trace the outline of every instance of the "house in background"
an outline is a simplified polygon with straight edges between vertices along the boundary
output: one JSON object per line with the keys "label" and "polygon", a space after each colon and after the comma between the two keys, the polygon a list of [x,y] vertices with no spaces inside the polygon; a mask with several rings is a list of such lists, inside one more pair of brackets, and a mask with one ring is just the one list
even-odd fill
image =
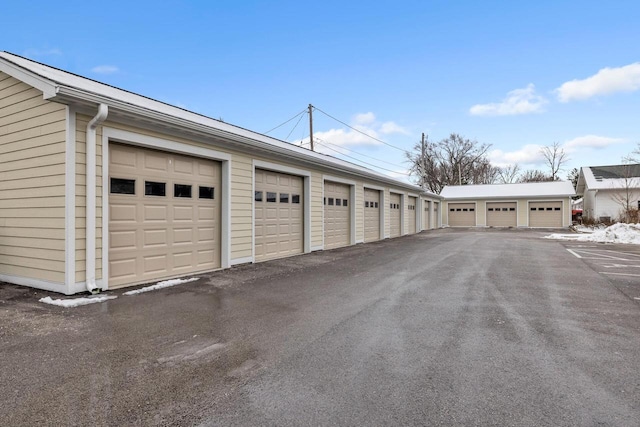
{"label": "house in background", "polygon": [[567,181],[502,184],[447,186],[443,189],[440,195],[444,197],[442,213],[442,223],[454,227],[519,227],[542,228],[557,228],[568,227],[572,222],[572,213],[571,198],[575,193],[572,183]]}
{"label": "house in background", "polygon": [[582,167],[579,175],[576,192],[583,197],[583,217],[603,222],[608,222],[623,219],[628,208],[636,211],[640,206],[640,164],[627,164],[623,165],[599,166]]}

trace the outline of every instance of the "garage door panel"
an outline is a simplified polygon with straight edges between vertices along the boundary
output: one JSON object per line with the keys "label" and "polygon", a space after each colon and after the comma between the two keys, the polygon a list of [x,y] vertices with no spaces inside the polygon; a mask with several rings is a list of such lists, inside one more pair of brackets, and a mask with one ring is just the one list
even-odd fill
{"label": "garage door panel", "polygon": [[486,202],[486,225],[493,227],[517,227],[517,202]]}
{"label": "garage door panel", "polygon": [[475,203],[449,203],[448,206],[449,210],[448,214],[448,218],[449,226],[454,227],[472,227],[476,225],[476,220]]}
{"label": "garage door panel", "polygon": [[[200,199],[197,189],[201,186],[207,188],[219,187],[221,180],[221,168],[219,162],[160,151],[111,143],[110,148],[110,159],[109,172],[111,176],[136,182],[134,195],[118,193],[124,188],[131,193],[131,187],[110,188],[109,207],[110,252],[109,257],[109,286],[113,288],[159,279],[186,273],[203,271],[196,259],[198,250],[207,250],[214,254],[213,261],[206,264],[208,270],[220,267],[220,244],[219,227],[214,226],[220,217],[220,203],[206,194]],[[212,176],[199,175],[200,165],[206,165],[205,170],[214,171]],[[210,237],[207,241],[199,242],[201,233]],[[208,232],[207,228],[213,230],[213,236]],[[151,181],[158,185],[148,185]],[[184,259],[188,255],[192,260]],[[154,196],[145,194],[161,194]]]}
{"label": "garage door panel", "polygon": [[416,219],[417,198],[409,196],[407,206],[407,228],[409,234],[416,234],[416,223],[417,217]]}
{"label": "garage door panel", "polygon": [[329,181],[324,181],[324,194],[326,202],[324,205],[324,245],[325,249],[329,249],[347,246],[351,243],[351,234],[350,232],[351,222],[350,218],[351,214],[349,201],[351,190],[350,186],[346,184],[336,183]]}
{"label": "garage door panel", "polygon": [[255,239],[254,244],[255,260],[259,261],[292,255],[304,252],[302,242],[294,237],[295,234],[302,234],[302,192],[293,189],[295,183],[302,187],[303,178],[296,176],[280,173],[255,169],[255,180],[254,215],[255,220],[254,231]]}
{"label": "garage door panel", "polygon": [[401,199],[400,194],[390,193],[390,237],[399,237],[401,234]]}
{"label": "garage door panel", "polygon": [[166,222],[168,219],[167,210],[167,206],[151,205],[145,205],[143,208],[143,219],[145,222],[156,221]]}
{"label": "garage door panel", "polygon": [[563,201],[551,201],[549,202],[529,202],[529,226],[532,227],[561,228],[563,225]]}
{"label": "garage door panel", "polygon": [[135,231],[123,231],[119,232],[111,232],[111,238],[109,242],[110,248],[115,249],[135,249],[136,245],[136,235]]}
{"label": "garage door panel", "polygon": [[145,230],[143,234],[143,240],[144,242],[143,247],[147,248],[148,247],[152,247],[161,245],[165,246],[168,244],[167,237],[167,233],[166,229],[159,229],[157,230]]}
{"label": "garage door panel", "polygon": [[137,217],[137,205],[121,205],[113,204],[109,206],[110,216],[110,220],[115,223],[118,222],[135,222]]}
{"label": "garage door panel", "polygon": [[364,212],[365,242],[368,242],[380,240],[380,192],[377,190],[373,190],[365,188],[364,193]]}

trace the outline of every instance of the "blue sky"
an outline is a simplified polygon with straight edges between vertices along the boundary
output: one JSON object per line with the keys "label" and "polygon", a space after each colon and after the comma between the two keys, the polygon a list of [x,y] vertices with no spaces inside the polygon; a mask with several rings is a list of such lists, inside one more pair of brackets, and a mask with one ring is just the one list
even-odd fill
{"label": "blue sky", "polygon": [[[329,0],[320,2],[259,1],[125,2],[13,2],[4,5],[0,21],[0,50],[4,50],[263,133],[304,111],[309,103],[332,116],[400,149],[410,150],[424,132],[435,142],[454,132],[492,146],[490,157],[495,164],[519,163],[522,168],[543,168],[538,147],[560,142],[571,158],[566,168],[619,163],[640,141],[640,1],[546,1],[524,2],[488,1],[382,1],[370,2]],[[403,152],[371,139],[316,111],[313,118],[319,150],[336,155],[336,150],[370,164],[401,179],[406,179]],[[295,129],[296,119],[268,134],[298,144],[308,139],[308,117],[304,115]]]}

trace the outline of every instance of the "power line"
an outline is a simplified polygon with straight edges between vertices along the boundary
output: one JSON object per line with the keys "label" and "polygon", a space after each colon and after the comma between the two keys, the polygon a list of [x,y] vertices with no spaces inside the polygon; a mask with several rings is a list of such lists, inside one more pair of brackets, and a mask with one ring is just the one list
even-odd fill
{"label": "power line", "polygon": [[[302,120],[303,114],[299,114],[299,116],[298,120],[293,128],[289,133],[285,139],[285,140],[289,140],[288,139],[293,132],[297,127],[301,120]],[[304,114],[304,111],[303,112]]]}
{"label": "power line", "polygon": [[395,149],[406,153],[408,151],[406,150],[386,142],[382,140],[372,136],[358,129],[353,127],[346,123],[330,115],[317,107],[313,106],[314,109],[319,111],[324,114],[328,117],[361,134],[376,141]]}
{"label": "power line", "polygon": [[277,126],[264,133],[266,135],[273,131],[277,129],[305,113],[307,110],[305,109],[295,115],[291,118]]}
{"label": "power line", "polygon": [[337,147],[348,151],[354,154],[369,158],[373,160],[393,166],[402,168],[403,166],[383,160],[364,154],[356,151],[352,149],[335,144],[327,141],[322,141],[326,144],[329,144],[335,147]]}
{"label": "power line", "polygon": [[356,158],[343,153],[324,144],[325,141],[317,139],[316,137],[316,142],[328,149],[333,151],[341,155],[349,158],[372,167],[383,170],[389,172],[406,176],[410,176],[410,174],[408,173],[400,172],[384,168],[377,165],[372,164]]}

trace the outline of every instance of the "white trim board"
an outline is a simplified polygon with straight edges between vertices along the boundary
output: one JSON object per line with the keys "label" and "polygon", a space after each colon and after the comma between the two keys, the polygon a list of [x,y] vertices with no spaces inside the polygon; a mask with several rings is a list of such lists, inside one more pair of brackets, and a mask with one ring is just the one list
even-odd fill
{"label": "white trim board", "polygon": [[66,111],[65,162],[65,285],[67,294],[73,294],[72,289],[75,288],[76,264],[76,175],[76,110],[67,105]]}

